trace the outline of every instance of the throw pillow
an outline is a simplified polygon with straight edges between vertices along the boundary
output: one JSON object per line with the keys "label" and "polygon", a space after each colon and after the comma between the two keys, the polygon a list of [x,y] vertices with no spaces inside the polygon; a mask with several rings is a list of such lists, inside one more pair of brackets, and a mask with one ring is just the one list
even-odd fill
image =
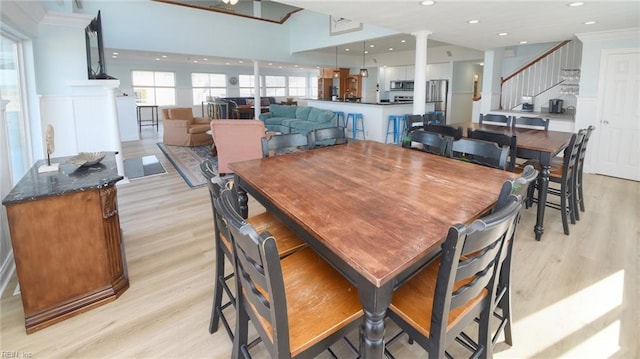
{"label": "throw pillow", "polygon": [[265,107],[270,105],[270,100],[268,99],[265,98],[261,99],[261,106],[264,107]]}
{"label": "throw pillow", "polygon": [[247,99],[245,102],[245,104],[249,106],[250,107],[254,105],[254,100],[252,99]]}

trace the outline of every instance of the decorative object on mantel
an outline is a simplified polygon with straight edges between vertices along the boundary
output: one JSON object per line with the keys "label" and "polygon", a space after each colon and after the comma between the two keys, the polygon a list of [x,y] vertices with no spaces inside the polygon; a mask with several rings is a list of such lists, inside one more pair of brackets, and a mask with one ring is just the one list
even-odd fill
{"label": "decorative object on mantel", "polygon": [[54,128],[50,123],[47,127],[45,135],[45,139],[47,154],[47,163],[39,166],[38,171],[40,173],[58,171],[59,169],[59,163],[51,163],[50,156],[55,150],[54,137]]}
{"label": "decorative object on mantel", "polygon": [[105,152],[81,152],[76,156],[68,160],[74,164],[81,167],[86,167],[94,165],[99,163],[105,156]]}

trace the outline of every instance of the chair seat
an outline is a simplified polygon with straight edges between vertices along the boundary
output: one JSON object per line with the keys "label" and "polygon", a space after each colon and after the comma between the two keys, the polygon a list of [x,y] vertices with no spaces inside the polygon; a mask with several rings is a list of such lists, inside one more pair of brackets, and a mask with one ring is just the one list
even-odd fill
{"label": "chair seat", "polygon": [[276,239],[278,250],[280,257],[284,257],[306,246],[306,244],[278,219],[269,212],[263,212],[263,213],[250,217],[246,221],[254,227],[259,232],[269,231]]}
{"label": "chair seat", "polygon": [[[400,317],[407,321],[423,335],[429,338],[431,323],[431,313],[435,292],[435,286],[441,261],[441,258],[437,258],[423,270],[410,280],[399,288],[394,294],[390,308],[394,312]],[[487,297],[488,293],[486,289],[462,306],[451,310],[449,314],[448,329],[452,328],[458,323],[458,319],[464,317],[470,309],[475,307],[477,303]],[[457,282],[454,286],[454,291],[458,289],[470,281],[467,279]]]}
{"label": "chair seat", "polygon": [[[289,330],[290,351],[291,357],[295,357],[322,340],[326,338],[328,333],[333,333],[351,324],[363,315],[362,306],[354,293],[356,289],[312,249],[307,247],[281,260],[281,265],[285,291]],[[268,320],[258,314],[262,326],[272,329]],[[269,294],[262,292],[265,297]]]}

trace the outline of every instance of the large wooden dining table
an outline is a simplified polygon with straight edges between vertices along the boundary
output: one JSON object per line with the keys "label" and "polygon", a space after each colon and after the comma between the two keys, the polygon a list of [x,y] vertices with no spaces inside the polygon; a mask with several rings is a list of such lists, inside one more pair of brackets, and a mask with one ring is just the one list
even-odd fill
{"label": "large wooden dining table", "polygon": [[481,130],[504,133],[510,136],[514,134],[517,136],[517,157],[519,158],[536,160],[540,163],[541,169],[538,176],[538,202],[536,223],[534,227],[535,236],[536,240],[540,241],[544,232],[544,225],[545,205],[548,191],[550,167],[552,159],[565,149],[569,144],[572,134],[568,132],[539,130],[530,128],[517,128],[506,126],[482,124],[474,122],[467,122],[465,123],[455,123],[455,126],[462,126],[466,136],[466,129]]}
{"label": "large wooden dining table", "polygon": [[516,174],[396,146],[369,141],[359,141],[351,143],[272,157],[234,163],[230,166],[236,176],[237,184],[273,213],[355,285],[365,314],[362,326],[360,347],[363,358],[382,358],[384,349],[384,318],[395,288],[438,254],[449,229],[454,223],[468,224],[493,207],[504,180],[516,178]]}

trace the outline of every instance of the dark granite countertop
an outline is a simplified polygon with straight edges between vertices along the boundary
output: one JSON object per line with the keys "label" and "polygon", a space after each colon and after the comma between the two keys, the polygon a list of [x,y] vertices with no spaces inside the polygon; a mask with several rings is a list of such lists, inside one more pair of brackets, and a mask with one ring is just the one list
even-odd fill
{"label": "dark granite countertop", "polygon": [[46,163],[46,160],[39,160],[22,178],[2,201],[3,205],[13,204],[22,202],[35,200],[41,198],[75,192],[102,188],[113,184],[123,178],[123,176],[118,175],[115,157],[116,152],[105,152],[105,157],[101,162],[92,166],[80,167],[68,161],[75,156],[55,158],[51,158],[51,163],[59,163],[59,167],[58,171],[38,173],[39,166]]}

